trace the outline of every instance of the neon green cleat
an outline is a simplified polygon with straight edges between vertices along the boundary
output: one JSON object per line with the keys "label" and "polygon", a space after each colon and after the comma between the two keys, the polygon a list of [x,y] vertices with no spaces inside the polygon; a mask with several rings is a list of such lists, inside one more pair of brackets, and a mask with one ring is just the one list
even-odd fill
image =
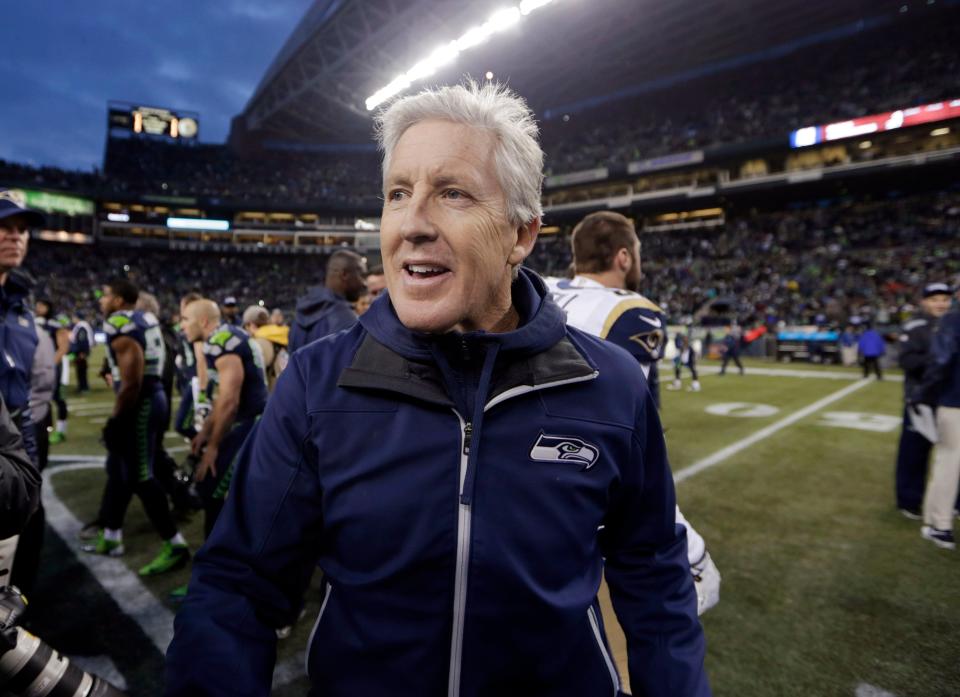
{"label": "neon green cleat", "polygon": [[184,601],[186,597],[188,590],[188,586],[189,585],[185,584],[172,590],[168,595],[168,599],[172,602],[176,603],[180,603]]}
{"label": "neon green cleat", "polygon": [[83,551],[88,553],[115,557],[122,556],[125,550],[121,541],[108,540],[105,536],[103,530],[100,530],[93,544],[87,544],[80,547]]}
{"label": "neon green cleat", "polygon": [[140,576],[151,576],[160,574],[180,568],[185,565],[190,556],[189,548],[185,545],[175,545],[167,541],[162,544],[160,553],[149,563],[143,567],[138,572]]}
{"label": "neon green cleat", "polygon": [[66,435],[59,431],[55,431],[49,435],[49,443],[52,445],[56,445],[61,443],[66,440]]}

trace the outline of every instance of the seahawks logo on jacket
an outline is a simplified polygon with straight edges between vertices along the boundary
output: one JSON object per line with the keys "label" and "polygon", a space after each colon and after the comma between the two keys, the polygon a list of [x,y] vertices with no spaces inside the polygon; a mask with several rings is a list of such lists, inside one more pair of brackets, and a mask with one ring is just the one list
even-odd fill
{"label": "seahawks logo on jacket", "polygon": [[589,469],[595,464],[599,456],[599,451],[597,447],[578,438],[567,436],[554,436],[540,432],[537,440],[530,451],[530,458],[535,461],[548,462],[570,463],[583,465],[584,470]]}

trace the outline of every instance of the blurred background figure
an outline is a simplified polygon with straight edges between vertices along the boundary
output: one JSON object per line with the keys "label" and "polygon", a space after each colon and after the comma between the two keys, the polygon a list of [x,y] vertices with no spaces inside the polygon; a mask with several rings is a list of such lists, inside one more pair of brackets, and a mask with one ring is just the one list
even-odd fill
{"label": "blurred background figure", "polygon": [[910,400],[915,398],[930,360],[929,356],[931,340],[940,320],[950,307],[951,289],[946,283],[936,282],[925,285],[920,302],[921,312],[903,325],[898,344],[898,362],[904,373],[904,400],[903,423],[897,451],[895,474],[896,506],[905,517],[916,520],[921,519],[921,507],[927,475],[929,456],[933,444],[931,440],[932,435],[929,429],[917,428],[918,413],[910,409]]}
{"label": "blurred background figure", "polygon": [[308,294],[298,299],[296,314],[290,333],[289,348],[291,353],[314,340],[352,326],[356,321],[357,315],[351,304],[356,302],[366,290],[365,278],[367,274],[365,259],[356,252],[345,250],[338,250],[331,255],[327,264],[324,285],[311,288]]}

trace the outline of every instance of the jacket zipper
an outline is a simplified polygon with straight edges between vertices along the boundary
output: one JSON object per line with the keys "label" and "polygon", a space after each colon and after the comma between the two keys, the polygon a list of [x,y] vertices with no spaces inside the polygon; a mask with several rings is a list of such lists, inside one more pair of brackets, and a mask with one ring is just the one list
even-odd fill
{"label": "jacket zipper", "polygon": [[312,646],[314,639],[327,605],[332,589],[332,584],[327,582],[325,592],[317,618],[309,636],[307,647],[305,654],[304,662],[305,672],[309,678],[309,662]]}
{"label": "jacket zipper", "polygon": [[462,443],[460,458],[458,505],[457,550],[453,615],[453,624],[448,682],[448,697],[459,697],[462,656],[463,632],[465,617],[465,605],[467,588],[470,545],[470,536],[472,511],[470,505],[462,502],[463,489],[467,470],[472,433],[472,423],[467,421],[454,409],[461,427]]}
{"label": "jacket zipper", "polygon": [[607,668],[609,673],[613,688],[613,696],[616,697],[620,692],[620,683],[619,676],[612,660],[607,650],[593,606],[588,607],[588,617],[595,639]]}
{"label": "jacket zipper", "polygon": [[[457,553],[453,615],[453,624],[448,682],[448,697],[459,697],[466,601],[469,567],[470,539],[472,519],[471,505],[462,503],[462,497],[467,470],[472,436],[472,423],[467,421],[454,409],[461,428],[462,443],[460,459],[458,506]],[[532,386],[521,386],[507,391],[485,404],[484,411],[513,397],[542,389],[592,380],[598,376],[599,372],[595,371],[591,375]]]}

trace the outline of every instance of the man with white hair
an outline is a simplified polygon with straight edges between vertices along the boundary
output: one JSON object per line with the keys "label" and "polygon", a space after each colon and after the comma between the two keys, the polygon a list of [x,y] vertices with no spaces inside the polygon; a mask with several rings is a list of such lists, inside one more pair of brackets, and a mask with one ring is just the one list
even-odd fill
{"label": "man with white hair", "polygon": [[275,659],[276,629],[295,617],[315,564],[324,570],[323,600],[305,657],[314,693],[335,697],[363,695],[478,697],[504,696],[596,697],[620,694],[620,678],[606,642],[597,595],[604,574],[626,639],[633,691],[652,697],[701,697],[711,694],[703,664],[705,646],[682,528],[675,526],[675,496],[660,423],[637,362],[618,348],[567,326],[539,276],[520,268],[539,234],[543,157],[533,116],[522,100],[495,84],[432,90],[396,101],[377,118],[384,177],[381,248],[388,291],[351,329],[314,342],[293,355],[263,416],[239,455],[234,480],[220,521],[197,560],[167,657],[167,695],[267,695]]}

